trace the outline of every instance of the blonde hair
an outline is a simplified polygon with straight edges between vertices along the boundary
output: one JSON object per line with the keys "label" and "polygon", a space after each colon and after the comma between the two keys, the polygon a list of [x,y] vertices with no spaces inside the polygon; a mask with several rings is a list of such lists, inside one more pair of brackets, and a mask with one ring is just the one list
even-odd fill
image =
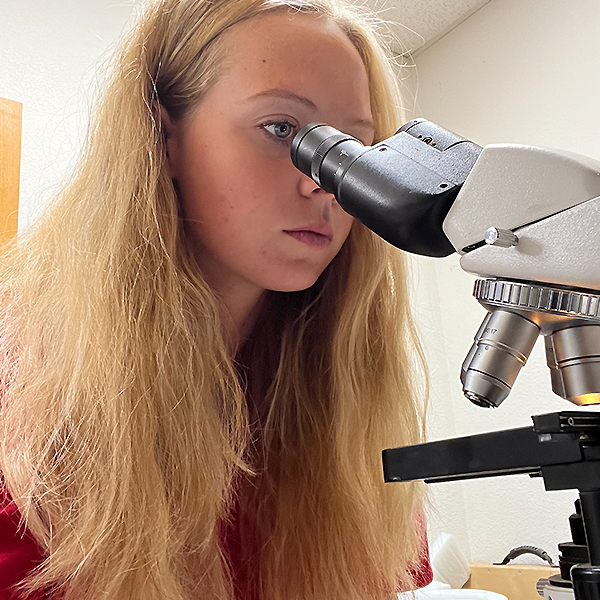
{"label": "blonde hair", "polygon": [[[6,486],[28,528],[48,557],[23,583],[23,590],[51,589],[67,600],[188,600],[193,597],[233,599],[232,577],[220,541],[220,529],[228,522],[240,485],[250,491],[239,495],[240,511],[259,522],[258,567],[251,584],[263,600],[393,598],[398,583],[411,588],[410,568],[419,564],[424,538],[417,522],[423,499],[419,486],[382,483],[381,449],[420,441],[423,420],[414,377],[422,364],[409,312],[404,257],[357,222],[344,246],[314,286],[303,292],[271,294],[253,335],[237,362],[229,355],[214,294],[205,283],[186,244],[175,190],[163,164],[163,139],[151,103],[158,100],[175,120],[185,118],[219,75],[222,33],[237,23],[275,9],[327,14],[343,28],[367,67],[377,140],[391,136],[399,124],[400,99],[388,60],[372,26],[356,9],[333,0],[158,0],[150,4],[120,49],[116,69],[100,103],[79,168],[46,214],[1,258],[0,295],[3,299],[0,357],[2,404],[0,463]],[[269,408],[260,442],[252,442],[246,395]]]}

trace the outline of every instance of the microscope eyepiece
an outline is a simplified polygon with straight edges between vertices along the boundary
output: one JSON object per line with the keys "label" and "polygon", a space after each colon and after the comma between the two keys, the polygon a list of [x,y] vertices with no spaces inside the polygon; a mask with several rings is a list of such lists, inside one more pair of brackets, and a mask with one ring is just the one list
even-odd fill
{"label": "microscope eyepiece", "polygon": [[393,136],[372,146],[365,146],[355,138],[323,123],[311,123],[300,130],[292,142],[291,158],[294,165],[327,192],[334,194],[341,207],[378,235],[396,247],[412,253],[441,257],[454,253],[455,249],[443,231],[442,224],[460,189],[481,151],[479,146],[423,119],[409,122]]}
{"label": "microscope eyepiece", "polygon": [[313,179],[321,188],[330,193],[335,193],[344,174],[352,161],[369,148],[351,136],[340,132],[332,127],[322,123],[314,123],[306,126],[298,132],[292,143],[291,156],[293,164],[301,171]]}

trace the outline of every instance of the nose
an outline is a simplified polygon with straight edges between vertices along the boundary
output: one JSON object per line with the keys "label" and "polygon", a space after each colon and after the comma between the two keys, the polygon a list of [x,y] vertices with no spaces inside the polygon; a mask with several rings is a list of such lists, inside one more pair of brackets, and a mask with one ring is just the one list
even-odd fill
{"label": "nose", "polygon": [[312,178],[304,174],[300,174],[299,185],[299,191],[300,195],[305,197],[310,198],[331,204],[336,202],[334,194],[327,192],[318,186]]}
{"label": "nose", "polygon": [[331,217],[331,212],[333,208],[337,203],[335,195],[325,191],[321,188],[308,176],[304,174],[300,174],[299,187],[300,196],[319,204],[322,220],[326,221],[330,221]]}

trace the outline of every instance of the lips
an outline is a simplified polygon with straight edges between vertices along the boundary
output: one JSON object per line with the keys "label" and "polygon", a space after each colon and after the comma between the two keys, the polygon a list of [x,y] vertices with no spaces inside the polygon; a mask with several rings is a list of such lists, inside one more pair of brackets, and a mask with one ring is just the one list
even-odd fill
{"label": "lips", "polygon": [[332,227],[328,224],[315,224],[301,227],[290,230],[283,230],[287,233],[303,232],[307,232],[317,234],[326,238],[330,241],[333,239],[333,231]]}
{"label": "lips", "polygon": [[327,246],[331,244],[331,240],[327,237],[323,235],[310,231],[286,231],[285,233],[289,236],[306,245],[317,248],[322,248]]}

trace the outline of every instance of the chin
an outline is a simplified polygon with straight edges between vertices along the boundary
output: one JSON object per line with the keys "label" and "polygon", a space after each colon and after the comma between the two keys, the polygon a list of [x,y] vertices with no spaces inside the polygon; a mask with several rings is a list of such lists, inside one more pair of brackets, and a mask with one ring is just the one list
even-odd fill
{"label": "chin", "polygon": [[272,291],[281,292],[297,292],[305,290],[311,287],[315,284],[321,273],[319,273],[311,277],[284,278],[283,277],[266,288]]}

